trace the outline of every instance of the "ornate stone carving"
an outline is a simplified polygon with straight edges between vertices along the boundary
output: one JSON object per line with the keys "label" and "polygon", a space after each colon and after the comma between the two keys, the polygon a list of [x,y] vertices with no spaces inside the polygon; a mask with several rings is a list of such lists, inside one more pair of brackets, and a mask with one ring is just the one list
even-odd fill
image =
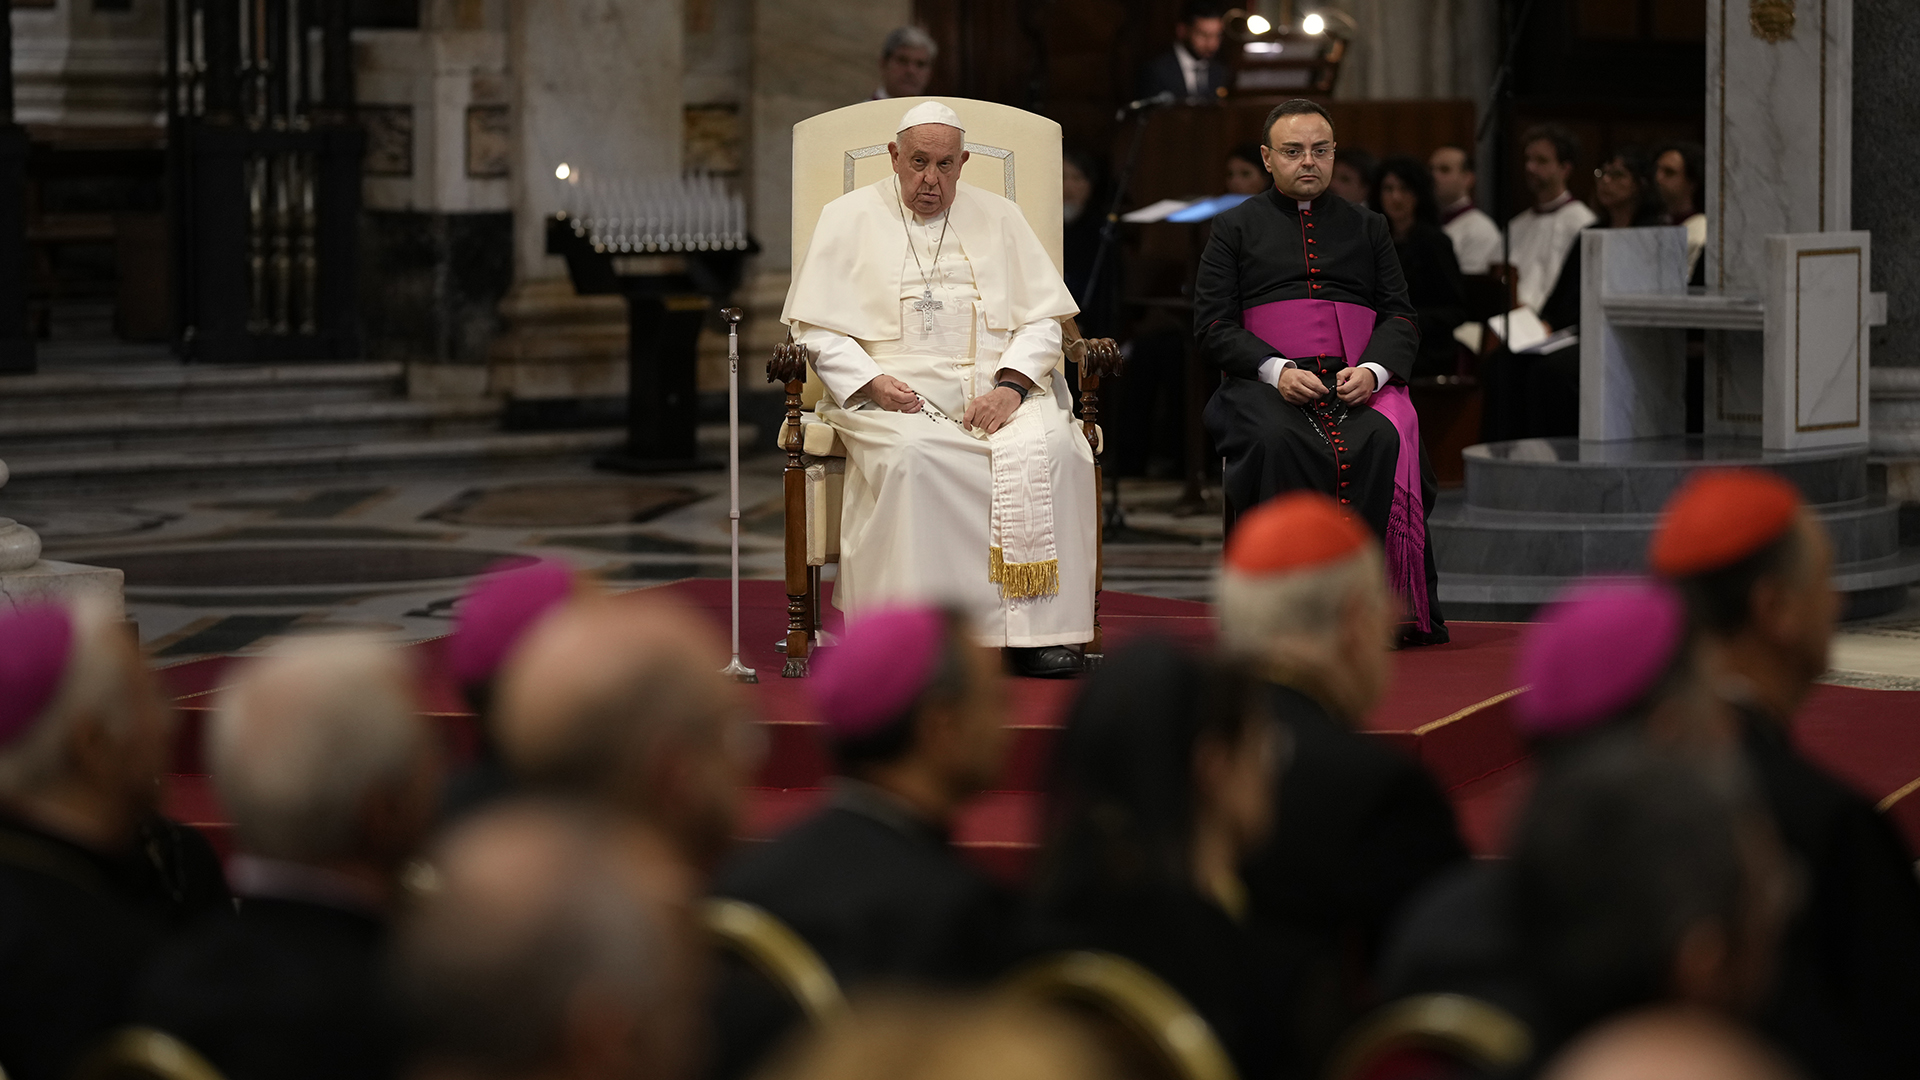
{"label": "ornate stone carving", "polygon": [[1795,0],[1750,0],[1750,24],[1753,34],[1772,44],[1792,39],[1796,23]]}

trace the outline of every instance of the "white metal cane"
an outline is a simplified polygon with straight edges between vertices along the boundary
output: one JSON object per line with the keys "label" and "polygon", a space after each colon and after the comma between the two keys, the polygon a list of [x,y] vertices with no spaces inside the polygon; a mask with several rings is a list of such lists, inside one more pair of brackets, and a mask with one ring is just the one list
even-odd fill
{"label": "white metal cane", "polygon": [[740,530],[741,518],[740,495],[739,353],[738,344],[738,326],[743,314],[739,307],[724,308],[721,313],[729,328],[729,457],[731,556],[731,640],[732,658],[722,674],[741,682],[757,683],[757,671],[743,665],[740,658]]}

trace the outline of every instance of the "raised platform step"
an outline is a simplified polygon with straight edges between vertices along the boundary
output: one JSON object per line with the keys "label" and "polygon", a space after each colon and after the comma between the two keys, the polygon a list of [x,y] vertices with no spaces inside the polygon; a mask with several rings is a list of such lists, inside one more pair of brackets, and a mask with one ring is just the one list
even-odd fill
{"label": "raised platform step", "polygon": [[34,415],[0,416],[0,458],[16,464],[45,456],[188,447],[196,449],[333,444],[455,434],[471,435],[497,431],[503,406],[491,398],[455,400],[327,401],[267,407],[208,407],[198,404],[175,411],[49,411]]}
{"label": "raised platform step", "polygon": [[250,407],[390,399],[402,392],[405,368],[401,362],[369,361],[240,366],[187,365],[174,363],[145,364],[0,377],[0,418],[43,415],[56,411],[95,413],[118,409],[154,410],[171,405]]}
{"label": "raised platform step", "polygon": [[12,477],[5,492],[9,496],[48,495],[141,488],[194,489],[249,484],[302,482],[377,469],[431,472],[449,468],[469,470],[482,461],[490,468],[544,465],[558,458],[587,458],[624,444],[627,432],[624,428],[558,432],[505,433],[306,446],[265,446],[198,451],[163,451],[59,455],[9,460]]}
{"label": "raised platform step", "polygon": [[1607,514],[1656,514],[1692,470],[1711,465],[1763,465],[1792,480],[1811,504],[1849,503],[1867,497],[1866,449],[1764,451],[1757,439],[1722,437],[1680,436],[1615,442],[1584,442],[1573,438],[1531,439],[1471,446],[1463,453],[1470,504],[1480,508],[1532,512]]}

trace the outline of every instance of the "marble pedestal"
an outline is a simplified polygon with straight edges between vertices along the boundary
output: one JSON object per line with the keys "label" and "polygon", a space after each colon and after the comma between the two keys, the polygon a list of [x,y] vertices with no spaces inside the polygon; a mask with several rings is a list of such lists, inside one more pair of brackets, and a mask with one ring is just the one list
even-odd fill
{"label": "marble pedestal", "polygon": [[[8,518],[0,517],[0,616],[35,604],[65,602],[91,597],[107,603],[116,617],[124,615],[123,587],[124,576],[121,570],[40,559],[41,543],[34,531]],[[0,488],[9,480],[5,462],[0,462]]]}
{"label": "marble pedestal", "polygon": [[1431,529],[1443,611],[1448,619],[1523,619],[1583,575],[1644,572],[1647,547],[1665,502],[1692,471],[1702,467],[1737,465],[1772,469],[1795,484],[1827,528],[1835,545],[1834,587],[1847,597],[1846,618],[1861,618],[1897,609],[1920,576],[1920,551],[1899,547],[1898,507],[1870,492],[1864,446],[1771,452],[1750,438],[1684,436],[1600,443],[1566,439],[1516,441],[1472,446],[1465,453],[1466,489],[1464,502],[1445,501],[1432,514]]}

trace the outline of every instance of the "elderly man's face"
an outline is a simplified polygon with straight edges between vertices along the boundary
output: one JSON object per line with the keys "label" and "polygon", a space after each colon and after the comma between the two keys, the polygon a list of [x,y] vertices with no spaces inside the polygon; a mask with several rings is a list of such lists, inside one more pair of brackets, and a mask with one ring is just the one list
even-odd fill
{"label": "elderly man's face", "polygon": [[944,124],[923,124],[899,132],[889,147],[893,167],[899,180],[901,196],[907,208],[923,218],[937,215],[950,207],[956,194],[958,177],[969,155],[963,148],[963,132]]}
{"label": "elderly man's face", "polygon": [[882,61],[882,82],[888,97],[895,98],[919,96],[925,93],[931,77],[932,57],[927,49],[911,46],[901,46]]}
{"label": "elderly man's face", "polygon": [[1283,194],[1299,200],[1312,200],[1327,190],[1335,149],[1332,128],[1326,119],[1314,112],[1281,116],[1269,130],[1267,145],[1262,147],[1261,154],[1278,190]]}

